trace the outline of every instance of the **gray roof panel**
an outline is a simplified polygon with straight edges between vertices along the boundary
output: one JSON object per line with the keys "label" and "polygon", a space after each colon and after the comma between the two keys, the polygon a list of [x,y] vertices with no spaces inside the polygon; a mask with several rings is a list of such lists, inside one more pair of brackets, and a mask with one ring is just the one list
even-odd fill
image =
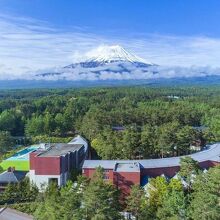
{"label": "gray roof panel", "polygon": [[16,183],[22,180],[25,176],[27,172],[20,171],[16,171],[10,172],[6,171],[0,174],[0,183]]}
{"label": "gray roof panel", "polygon": [[[115,169],[116,162],[117,163],[129,163],[133,162],[139,163],[141,167],[146,168],[155,168],[168,167],[172,167],[179,166],[180,158],[182,157],[172,157],[168,158],[153,159],[139,160],[85,160],[83,167],[84,168],[95,168],[99,166],[100,166],[106,169]],[[217,143],[206,147],[207,148],[199,152],[187,156],[190,156],[195,160],[199,162],[207,161],[211,161],[220,162],[220,143]]]}
{"label": "gray roof panel", "polygon": [[59,143],[61,144],[56,144],[50,148],[45,151],[44,151],[37,156],[42,157],[53,157],[65,155],[70,152],[74,152],[78,150],[84,146],[83,144],[69,144]]}
{"label": "gray roof panel", "polygon": [[33,220],[33,217],[32,216],[25,213],[23,213],[14,209],[8,208],[1,208],[0,211],[0,219],[3,220]]}
{"label": "gray roof panel", "polygon": [[116,163],[115,167],[115,171],[118,172],[140,172],[140,164],[135,162],[126,163],[128,162],[123,163],[119,162],[121,163]]}

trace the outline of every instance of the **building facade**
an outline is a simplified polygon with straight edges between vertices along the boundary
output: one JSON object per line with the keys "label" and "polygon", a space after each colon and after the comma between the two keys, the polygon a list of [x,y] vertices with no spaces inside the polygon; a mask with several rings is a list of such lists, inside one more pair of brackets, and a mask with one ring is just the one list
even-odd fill
{"label": "building facade", "polygon": [[[180,161],[181,157],[174,157],[170,158],[153,159],[145,160],[87,160],[84,162],[83,169],[83,175],[87,176],[88,178],[92,178],[95,171],[97,167],[102,167],[104,170],[104,179],[112,183],[119,189],[120,189],[123,195],[126,196],[129,194],[132,185],[137,184],[143,186],[148,183],[149,178],[155,177],[163,175],[168,178],[172,178],[176,175],[180,168]],[[207,169],[216,165],[220,164],[220,144],[213,144],[202,151],[189,155],[191,157],[195,160],[198,161],[199,165],[202,169]]]}
{"label": "building facade", "polygon": [[46,150],[39,150],[35,151],[30,154],[30,181],[34,183],[39,189],[43,189],[45,187],[51,182],[55,182],[59,186],[65,185],[70,175],[70,172],[74,169],[81,169],[84,161],[86,157],[88,149],[83,143],[76,143],[72,144],[72,143],[65,144],[59,143],[61,144],[52,144],[50,148]]}
{"label": "building facade", "polygon": [[86,159],[88,157],[89,147],[88,141],[86,139],[79,135],[76,136],[76,137],[71,140],[68,144],[81,144],[84,146],[85,154]]}

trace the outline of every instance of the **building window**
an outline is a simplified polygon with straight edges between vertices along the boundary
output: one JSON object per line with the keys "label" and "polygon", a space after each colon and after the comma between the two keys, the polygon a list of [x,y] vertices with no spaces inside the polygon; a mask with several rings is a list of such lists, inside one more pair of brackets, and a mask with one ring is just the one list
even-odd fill
{"label": "building window", "polygon": [[109,169],[105,169],[104,171],[105,173],[109,173],[110,170]]}
{"label": "building window", "polygon": [[53,184],[52,183],[56,185],[58,185],[58,178],[49,178],[48,181],[49,184]]}
{"label": "building window", "polygon": [[83,175],[85,172],[85,170],[83,168],[82,171]]}
{"label": "building window", "polygon": [[105,175],[104,176],[104,180],[108,180],[109,178],[109,176]]}

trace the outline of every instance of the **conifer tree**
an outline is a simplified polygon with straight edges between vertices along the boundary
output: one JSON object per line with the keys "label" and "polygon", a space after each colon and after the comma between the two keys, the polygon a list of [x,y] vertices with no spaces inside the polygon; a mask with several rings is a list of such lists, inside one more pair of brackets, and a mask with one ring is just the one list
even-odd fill
{"label": "conifer tree", "polygon": [[146,204],[146,198],[144,190],[138,185],[133,185],[131,189],[131,190],[130,194],[127,199],[127,211],[131,212],[135,217],[138,220],[142,215],[143,209],[145,208]]}
{"label": "conifer tree", "polygon": [[105,182],[104,177],[103,169],[99,167],[96,171],[92,179],[88,185],[85,189],[82,202],[84,213],[84,218],[88,220],[95,219],[100,219],[100,220],[104,218],[107,220],[114,220],[121,219],[121,217],[119,211],[120,205],[119,207],[118,198],[118,193],[117,191],[112,184],[108,183]]}
{"label": "conifer tree", "polygon": [[198,177],[193,185],[193,190],[191,203],[189,208],[190,218],[190,219],[197,220],[215,220],[220,218],[220,167],[214,167],[216,168],[211,168],[207,173],[203,174],[202,174]]}

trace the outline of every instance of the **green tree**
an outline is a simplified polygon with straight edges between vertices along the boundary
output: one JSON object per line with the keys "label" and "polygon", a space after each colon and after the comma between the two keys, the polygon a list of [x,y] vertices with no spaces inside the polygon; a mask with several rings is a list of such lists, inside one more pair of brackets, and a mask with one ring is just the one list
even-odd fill
{"label": "green tree", "polygon": [[44,134],[44,119],[42,115],[38,117],[35,117],[37,116],[31,118],[31,119],[27,121],[25,131],[26,134],[29,135],[38,136],[36,135]]}
{"label": "green tree", "polygon": [[220,141],[220,118],[219,109],[214,109],[214,108],[209,111],[209,116],[206,115],[205,121],[209,128],[208,130],[211,134],[211,137],[208,136],[208,139],[209,137],[211,141]]}
{"label": "green tree", "polygon": [[185,195],[183,186],[180,180],[181,179],[176,179],[172,178],[169,182],[168,185],[167,190],[162,199],[161,205],[159,206],[158,207],[156,215],[157,215],[158,219],[164,220],[167,219],[167,220],[174,219],[172,220],[184,219],[186,218],[187,202]]}
{"label": "green tree", "polygon": [[126,209],[134,215],[137,220],[141,217],[143,213],[142,213],[146,205],[146,198],[144,190],[138,185],[133,185],[131,189],[130,195],[128,196],[126,200],[127,200],[127,205]]}
{"label": "green tree", "polygon": [[96,151],[99,156],[103,159],[126,159],[127,157],[127,155],[123,153],[126,149],[124,147],[124,143],[122,139],[122,133],[115,132],[108,128],[104,128],[101,134],[99,134],[92,140],[91,145]]}
{"label": "green tree", "polygon": [[26,178],[21,181],[21,182],[14,184],[8,184],[5,190],[2,194],[0,201],[0,203],[4,204],[7,203],[18,203],[31,202],[35,201],[38,195],[38,189],[35,185],[31,184],[28,178]]}
{"label": "green tree", "polygon": [[59,113],[55,116],[56,132],[58,135],[62,135],[62,137],[65,133],[66,132],[70,129],[68,129],[68,123],[67,125],[66,120],[63,114]]}
{"label": "green tree", "polygon": [[180,179],[178,178],[179,179],[172,178],[169,182],[168,189],[171,191],[182,191],[183,190],[183,186]]}
{"label": "green tree", "polygon": [[62,209],[60,205],[60,193],[57,187],[58,186],[54,184],[50,184],[47,188],[45,193],[44,193],[42,198],[39,198],[38,205],[34,213],[34,215],[35,219],[39,220],[43,220],[47,219],[56,220],[62,219],[62,214],[61,216],[62,210]]}
{"label": "green tree", "polygon": [[16,118],[12,111],[4,110],[6,111],[3,111],[0,115],[0,130],[4,131],[8,131],[10,132],[14,131],[14,130],[16,127]]}
{"label": "green tree", "polygon": [[2,167],[0,165],[0,174],[4,171]]}
{"label": "green tree", "polygon": [[220,202],[219,204],[220,196],[220,167],[218,166],[219,167],[211,168],[207,173],[203,174],[200,174],[196,179],[196,180],[193,185],[193,192],[191,196],[192,200],[189,209],[189,219],[198,220],[214,220],[219,219],[220,213]]}
{"label": "green tree", "polygon": [[148,206],[149,212],[152,218],[156,218],[155,216],[158,208],[162,205],[164,194],[165,196],[168,191],[168,184],[167,180],[163,177],[160,176],[155,178],[150,179],[149,183],[148,184],[147,192],[148,198]]}
{"label": "green tree", "polygon": [[43,120],[44,122],[44,132],[49,135],[53,134],[51,133],[55,131],[55,127],[56,125],[54,119],[55,118],[51,115],[53,114],[47,113],[44,118]]}
{"label": "green tree", "polygon": [[80,119],[80,125],[79,125],[81,133],[90,140],[93,140],[102,129],[103,128],[103,124],[101,122],[103,113],[97,108],[93,106],[84,116],[82,122]]}
{"label": "green tree", "polygon": [[193,140],[194,141],[196,138],[196,131],[192,127],[187,125],[188,126],[185,126],[179,130],[178,131],[176,134],[177,142],[176,141],[177,151],[179,155],[184,155],[189,153],[190,151],[190,146]]}
{"label": "green tree", "polygon": [[13,135],[21,135],[24,129],[24,126],[21,113],[20,111],[13,109],[9,110],[7,110],[3,111],[0,115],[0,131],[7,131],[11,133]]}
{"label": "green tree", "polygon": [[80,186],[75,187],[74,189],[73,184],[70,180],[66,185],[65,187],[61,188],[60,193],[60,206],[62,207],[60,210],[59,216],[60,216],[64,217],[62,218],[67,220],[76,219],[74,220],[79,219],[81,218],[81,214],[80,210],[82,197],[82,191],[80,190]]}
{"label": "green tree", "polygon": [[0,131],[0,153],[4,153],[11,149],[12,149],[13,145],[14,145],[14,141],[11,136],[9,132],[5,131]]}
{"label": "green tree", "polygon": [[92,179],[86,188],[83,194],[83,198],[82,201],[84,213],[84,218],[89,220],[92,219],[101,219],[105,217],[106,220],[112,220],[121,219],[121,217],[119,213],[119,209],[120,207],[118,201],[118,193],[114,186],[108,183],[107,184],[103,178],[104,176],[103,169],[98,167]]}
{"label": "green tree", "polygon": [[196,176],[197,175],[198,175],[200,169],[197,161],[196,161],[192,158],[188,156],[184,157],[183,156],[180,160],[180,168],[179,175],[186,181],[187,185],[187,189],[190,190],[191,190],[193,182]]}
{"label": "green tree", "polygon": [[176,122],[171,122],[169,123],[163,124],[162,126],[158,127],[157,132],[157,143],[156,148],[159,152],[162,158],[165,155],[172,155],[173,152],[175,147],[176,141],[176,134],[178,130],[179,126],[180,125]]}
{"label": "green tree", "polygon": [[187,204],[186,203],[186,199],[183,191],[179,191],[173,190],[171,191],[166,193],[163,198],[162,202],[157,211],[157,215],[158,219],[163,220],[173,220],[186,219],[187,214],[186,211]]}
{"label": "green tree", "polygon": [[155,132],[155,128],[151,126],[147,125],[143,127],[141,132],[141,136],[140,151],[144,159],[145,158],[152,158],[155,154],[155,143],[156,137]]}
{"label": "green tree", "polygon": [[140,145],[140,134],[135,126],[127,127],[123,134],[123,153],[127,159],[133,159],[140,156],[141,151],[139,147]]}

